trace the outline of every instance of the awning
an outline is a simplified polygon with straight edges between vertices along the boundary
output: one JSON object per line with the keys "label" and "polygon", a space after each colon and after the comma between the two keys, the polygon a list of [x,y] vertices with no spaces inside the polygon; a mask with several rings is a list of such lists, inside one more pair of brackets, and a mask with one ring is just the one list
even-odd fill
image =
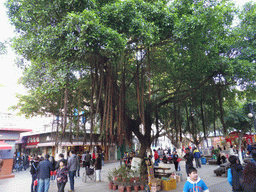
{"label": "awning", "polygon": [[46,143],[38,143],[37,145],[38,147],[42,147],[55,146],[55,142],[48,142]]}
{"label": "awning", "polygon": [[12,146],[8,144],[3,141],[0,141],[0,150],[11,150],[12,148]]}
{"label": "awning", "polygon": [[38,146],[36,145],[28,145],[24,147],[27,149],[32,148],[38,148]]}
{"label": "awning", "polygon": [[61,146],[82,146],[83,144],[83,142],[72,142],[74,143],[68,142],[63,142],[62,141]]}

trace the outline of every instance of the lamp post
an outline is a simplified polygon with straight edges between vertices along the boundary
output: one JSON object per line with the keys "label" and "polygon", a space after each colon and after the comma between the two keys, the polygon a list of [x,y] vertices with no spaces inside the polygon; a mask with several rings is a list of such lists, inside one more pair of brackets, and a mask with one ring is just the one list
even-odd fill
{"label": "lamp post", "polygon": [[250,113],[248,115],[249,118],[253,118],[254,124],[254,131],[256,131],[256,127],[255,118],[255,113],[253,109],[253,102],[250,104],[249,105]]}

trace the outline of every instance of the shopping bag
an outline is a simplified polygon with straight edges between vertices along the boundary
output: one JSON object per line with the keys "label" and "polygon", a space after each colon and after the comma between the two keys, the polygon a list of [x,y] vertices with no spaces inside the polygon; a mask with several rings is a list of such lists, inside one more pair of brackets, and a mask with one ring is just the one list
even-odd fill
{"label": "shopping bag", "polygon": [[38,180],[36,180],[38,179],[34,180],[34,186],[37,186],[38,184]]}

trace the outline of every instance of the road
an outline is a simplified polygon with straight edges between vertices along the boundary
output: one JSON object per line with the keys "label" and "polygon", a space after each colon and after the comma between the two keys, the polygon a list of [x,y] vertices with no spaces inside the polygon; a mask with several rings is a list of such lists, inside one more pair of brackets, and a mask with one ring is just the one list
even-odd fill
{"label": "road", "polygon": [[[215,165],[202,165],[202,168],[197,170],[201,179],[205,182],[211,192],[231,192],[232,188],[227,181],[227,179],[224,175],[221,177],[216,177],[212,171],[218,167]],[[113,163],[109,163],[104,165],[102,171],[102,182],[96,183],[89,180],[85,183],[83,183],[81,178],[75,178],[75,192],[110,192],[114,190],[108,190],[108,182],[107,178],[108,172],[114,168],[120,166],[120,162],[115,162]],[[17,173],[14,173],[15,177],[13,178],[0,180],[0,192],[30,192],[31,180],[31,176],[29,170],[28,170]],[[186,180],[185,175],[185,165],[184,161],[181,161],[181,172],[183,176],[183,180],[181,183],[177,183],[177,187],[175,190],[171,190],[171,192],[182,192]],[[51,182],[49,192],[57,192],[57,188],[56,181]],[[174,169],[174,164],[162,164],[162,163],[158,166],[167,167],[171,167],[172,172]],[[64,190],[67,191],[71,188],[68,182]],[[82,167],[81,170],[82,173]]]}

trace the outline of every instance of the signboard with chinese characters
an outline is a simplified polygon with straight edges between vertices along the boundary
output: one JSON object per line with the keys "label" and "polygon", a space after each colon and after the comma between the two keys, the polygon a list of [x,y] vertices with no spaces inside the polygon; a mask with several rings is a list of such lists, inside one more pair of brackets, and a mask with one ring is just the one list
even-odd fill
{"label": "signboard with chinese characters", "polygon": [[27,145],[37,145],[39,143],[40,139],[39,140],[39,135],[34,135],[36,136],[29,136],[27,141]]}

